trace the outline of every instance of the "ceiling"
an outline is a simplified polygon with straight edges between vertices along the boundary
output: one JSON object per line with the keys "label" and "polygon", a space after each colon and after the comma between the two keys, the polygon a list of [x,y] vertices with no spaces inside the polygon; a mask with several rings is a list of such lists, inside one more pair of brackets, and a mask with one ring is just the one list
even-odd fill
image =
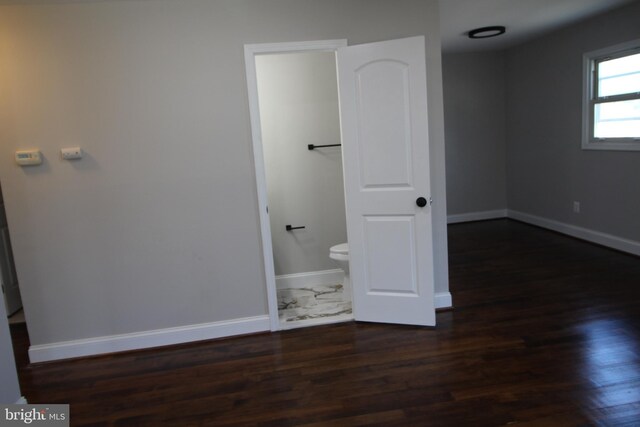
{"label": "ceiling", "polygon": [[[439,0],[442,49],[444,53],[496,50],[511,47],[575,22],[639,0]],[[467,32],[476,28],[496,25],[506,26],[506,34],[495,38],[470,40],[466,35]],[[88,2],[105,1],[106,0],[0,0],[0,4],[34,4]]]}
{"label": "ceiling", "polygon": [[[440,0],[440,12],[442,47],[444,53],[505,49],[516,45],[575,22],[638,0]],[[479,39],[470,39],[465,35],[470,29],[501,24],[506,27],[506,34],[495,38]]]}

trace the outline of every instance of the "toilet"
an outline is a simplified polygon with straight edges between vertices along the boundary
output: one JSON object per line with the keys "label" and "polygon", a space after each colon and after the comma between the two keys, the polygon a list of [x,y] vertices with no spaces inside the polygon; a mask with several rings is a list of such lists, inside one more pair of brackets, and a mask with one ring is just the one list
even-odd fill
{"label": "toilet", "polygon": [[351,300],[351,293],[349,273],[349,260],[348,243],[343,243],[331,247],[329,257],[337,262],[340,267],[344,272],[343,290],[344,300]]}

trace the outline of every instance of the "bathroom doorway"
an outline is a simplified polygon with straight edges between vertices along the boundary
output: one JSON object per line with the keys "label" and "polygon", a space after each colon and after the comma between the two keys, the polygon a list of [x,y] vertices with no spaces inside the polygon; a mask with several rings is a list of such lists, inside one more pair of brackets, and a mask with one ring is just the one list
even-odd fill
{"label": "bathroom doorway", "polygon": [[15,265],[11,245],[1,186],[0,187],[0,280],[6,312],[8,316],[12,316],[22,309],[22,303]]}
{"label": "bathroom doorway", "polygon": [[351,293],[345,286],[344,273],[339,264],[329,257],[330,247],[347,242],[344,189],[335,51],[312,51],[257,55],[255,61],[262,141],[268,204],[279,323],[281,329],[353,320]]}
{"label": "bathroom doorway", "polygon": [[[425,36],[400,39],[350,46],[346,46],[346,40],[245,45],[245,58],[259,211],[270,322],[272,330],[283,329],[279,316],[273,236],[283,224],[287,232],[304,231],[306,218],[290,218],[271,226],[272,198],[268,190],[267,154],[264,142],[261,115],[270,115],[260,108],[256,63],[265,55],[294,55],[324,52],[332,54],[337,65],[334,71],[338,83],[340,128],[348,241],[348,267],[354,320],[362,321],[435,326],[433,247],[426,75]],[[297,102],[294,108],[276,108],[278,114],[288,114],[299,118],[313,115],[298,114],[310,108],[303,102]],[[322,180],[324,172],[313,176],[307,168],[297,166],[298,173],[288,178],[296,185],[306,173],[311,179]],[[330,150],[337,144],[322,137],[322,149]],[[276,78],[295,81],[301,77],[275,73]],[[280,157],[289,155],[287,150],[278,150],[274,156]],[[276,128],[277,139],[281,138],[282,129]],[[325,247],[324,261],[329,262]],[[332,232],[340,227],[332,226]]]}

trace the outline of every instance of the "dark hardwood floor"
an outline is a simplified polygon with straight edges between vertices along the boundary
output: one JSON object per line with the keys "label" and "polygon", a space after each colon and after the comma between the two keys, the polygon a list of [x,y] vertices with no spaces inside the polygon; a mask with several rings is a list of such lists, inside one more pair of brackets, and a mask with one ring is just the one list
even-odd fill
{"label": "dark hardwood floor", "polygon": [[263,334],[68,361],[29,365],[26,360],[28,341],[24,328],[13,328],[22,391],[30,403],[70,403],[72,425],[157,426],[283,426],[294,425],[319,426],[494,426],[512,424],[527,426],[640,426],[640,259],[509,220],[498,220],[449,226],[450,274],[455,310],[438,313],[436,329],[378,324],[350,323]]}

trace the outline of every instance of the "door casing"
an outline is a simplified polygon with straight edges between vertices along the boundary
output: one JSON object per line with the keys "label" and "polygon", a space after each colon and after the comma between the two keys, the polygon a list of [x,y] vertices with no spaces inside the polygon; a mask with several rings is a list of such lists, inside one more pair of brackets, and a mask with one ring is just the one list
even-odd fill
{"label": "door casing", "polygon": [[306,52],[336,52],[338,48],[347,46],[347,39],[259,44],[247,44],[244,48],[246,75],[247,81],[255,168],[261,233],[268,306],[271,331],[281,330],[278,313],[277,293],[273,257],[272,238],[268,210],[267,186],[262,137],[255,56],[265,54],[301,53]]}

